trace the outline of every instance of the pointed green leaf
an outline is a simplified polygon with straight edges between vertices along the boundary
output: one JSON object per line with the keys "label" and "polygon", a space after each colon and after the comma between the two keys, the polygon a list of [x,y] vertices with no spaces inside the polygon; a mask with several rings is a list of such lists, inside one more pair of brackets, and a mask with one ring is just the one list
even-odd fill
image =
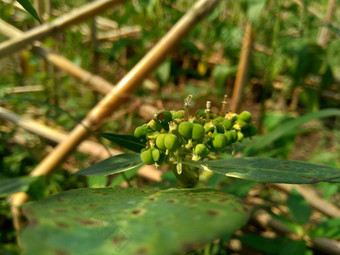
{"label": "pointed green leaf", "polygon": [[92,176],[109,175],[113,174],[127,171],[143,165],[143,164],[140,158],[140,154],[134,153],[123,153],[125,154],[120,154],[109,158],[91,166],[87,168],[80,170],[74,174]]}
{"label": "pointed green leaf", "polygon": [[325,109],[318,111],[309,113],[298,118],[293,120],[287,121],[282,124],[276,129],[272,132],[260,138],[254,143],[246,148],[243,154],[247,156],[255,155],[259,151],[264,148],[268,146],[273,142],[286,134],[287,134],[294,130],[301,125],[310,121],[314,119],[329,117],[334,116],[340,116],[340,109]]}
{"label": "pointed green leaf", "polygon": [[182,163],[193,165],[217,173],[232,177],[251,180],[255,181],[275,183],[308,184],[322,182],[340,182],[340,169],[317,165],[309,163],[270,158],[248,157],[243,158],[239,158],[204,161],[199,162],[185,161]]}
{"label": "pointed green leaf", "polygon": [[142,150],[141,149],[145,148],[145,143],[141,142],[138,138],[135,137],[130,135],[126,135],[110,133],[99,133],[101,136],[105,138],[118,145],[138,153]]}
{"label": "pointed green leaf", "polygon": [[23,177],[19,177],[3,180],[0,181],[0,197],[5,197],[7,196],[18,192],[27,191],[29,187],[36,179],[36,177],[28,176],[21,176]]}
{"label": "pointed green leaf", "polygon": [[307,223],[311,214],[311,209],[308,203],[304,198],[296,189],[292,189],[288,198],[287,205],[290,211],[290,215],[292,216],[295,221],[301,225],[303,225]]}
{"label": "pointed green leaf", "polygon": [[17,0],[27,12],[31,14],[38,22],[39,20],[39,23],[42,23],[36,11],[31,4],[29,0]]}
{"label": "pointed green leaf", "polygon": [[85,255],[99,254],[104,255],[118,254],[123,255],[133,255],[141,254],[156,255],[179,254],[194,249],[214,240],[219,237],[232,233],[246,223],[248,216],[247,210],[240,200],[234,196],[211,189],[171,189],[167,190],[123,188],[82,189],[60,193],[47,199],[25,204],[23,208],[24,215],[28,218],[28,226],[21,234],[22,255],[48,255],[52,254]]}

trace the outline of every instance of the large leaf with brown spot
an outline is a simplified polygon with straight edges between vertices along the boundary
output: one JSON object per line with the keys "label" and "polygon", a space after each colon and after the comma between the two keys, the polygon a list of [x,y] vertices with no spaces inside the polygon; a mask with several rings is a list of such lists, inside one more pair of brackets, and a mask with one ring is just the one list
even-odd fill
{"label": "large leaf with brown spot", "polygon": [[185,161],[184,163],[205,169],[220,174],[237,178],[263,182],[278,183],[305,184],[311,184],[321,182],[340,182],[340,169],[323,166],[309,163],[270,158],[248,157],[243,158],[237,158],[216,160],[196,162],[190,161]]}
{"label": "large leaf with brown spot", "polygon": [[70,255],[117,254],[124,255],[163,254],[177,254],[197,248],[221,236],[232,233],[246,223],[248,215],[246,209],[239,199],[231,195],[211,189],[172,189],[166,190],[123,188],[105,188],[103,189],[82,189],[60,193],[47,199],[26,204],[23,208],[24,215],[28,218],[28,225],[21,235],[22,250],[24,255],[53,255],[57,254]]}

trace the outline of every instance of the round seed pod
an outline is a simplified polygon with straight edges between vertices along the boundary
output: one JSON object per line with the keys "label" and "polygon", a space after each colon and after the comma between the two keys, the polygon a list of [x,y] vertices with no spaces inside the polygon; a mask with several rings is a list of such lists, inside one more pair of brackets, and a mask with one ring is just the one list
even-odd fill
{"label": "round seed pod", "polygon": [[205,144],[198,144],[195,146],[194,153],[194,154],[198,156],[203,157],[207,156],[209,152],[209,150]]}
{"label": "round seed pod", "polygon": [[182,119],[184,116],[184,112],[185,114],[184,110],[181,110],[177,111],[171,111],[173,121],[175,119]]}
{"label": "round seed pod", "polygon": [[233,143],[237,141],[237,132],[234,130],[228,130],[230,131],[226,131],[225,134],[225,135],[228,139],[229,143]]}
{"label": "round seed pod", "polygon": [[219,133],[224,133],[225,131],[225,129],[223,125],[219,123],[216,123],[215,126],[216,132]]}
{"label": "round seed pod", "polygon": [[237,141],[241,142],[244,138],[244,134],[240,131],[238,131],[237,134]]}
{"label": "round seed pod", "polygon": [[223,117],[219,116],[215,118],[214,118],[213,122],[216,123],[223,123],[221,122],[225,119]]}
{"label": "round seed pod", "polygon": [[213,139],[213,143],[212,141],[213,146],[216,151],[220,151],[224,149],[226,146],[228,141],[226,136],[223,134],[217,134]]}
{"label": "round seed pod", "polygon": [[205,131],[203,126],[199,124],[194,123],[193,125],[192,132],[192,139],[194,140],[198,140],[203,139],[204,135],[205,135]]}
{"label": "round seed pod", "polygon": [[151,149],[147,149],[147,150],[142,151],[140,155],[142,162],[147,165],[151,165],[155,163],[155,161],[153,159],[152,153]]}
{"label": "round seed pod", "polygon": [[152,158],[155,163],[159,161],[161,157],[161,153],[158,149],[154,148],[150,149],[151,151]]}
{"label": "round seed pod", "polygon": [[232,124],[232,122],[224,118],[223,119],[221,123],[222,123],[222,124],[225,128],[225,130],[227,130],[231,128]]}
{"label": "round seed pod", "polygon": [[191,139],[192,137],[192,132],[194,124],[190,122],[181,122],[178,127],[178,131],[180,135],[186,139]]}
{"label": "round seed pod", "polygon": [[162,154],[158,149],[154,148],[149,148],[151,149],[142,150],[141,155],[140,154],[141,159],[144,164],[151,165],[160,161],[162,156]]}
{"label": "round seed pod", "polygon": [[162,125],[164,123],[167,124],[171,121],[172,121],[172,115],[169,111],[165,110],[161,111],[160,111],[155,114],[155,118],[159,120]]}
{"label": "round seed pod", "polygon": [[204,109],[198,109],[195,114],[195,116],[201,117],[202,118],[206,118],[206,113]]}
{"label": "round seed pod", "polygon": [[240,113],[237,118],[239,119],[237,120],[243,121],[247,123],[250,123],[252,119],[252,116],[250,112],[248,111],[244,111]]}
{"label": "round seed pod", "polygon": [[257,134],[257,127],[254,125],[250,125],[248,126],[243,129],[242,128],[242,133],[243,133],[245,138],[248,137],[249,137],[253,136]]}
{"label": "round seed pod", "polygon": [[166,134],[164,138],[164,144],[167,150],[172,151],[176,150],[179,146],[179,141],[176,135],[172,134]]}
{"label": "round seed pod", "polygon": [[134,132],[134,136],[137,138],[141,139],[145,139],[149,131],[150,131],[148,126],[146,125],[148,124],[144,124],[142,125],[137,127]]}
{"label": "round seed pod", "polygon": [[164,143],[164,139],[167,134],[159,134],[156,139],[156,146],[160,149],[162,150],[166,150],[166,148]]}

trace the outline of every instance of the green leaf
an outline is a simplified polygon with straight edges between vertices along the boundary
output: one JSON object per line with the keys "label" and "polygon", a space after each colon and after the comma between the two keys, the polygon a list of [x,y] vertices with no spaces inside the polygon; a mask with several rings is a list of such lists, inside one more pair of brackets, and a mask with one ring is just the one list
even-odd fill
{"label": "green leaf", "polygon": [[130,135],[126,135],[110,133],[99,133],[101,136],[117,144],[118,145],[138,153],[142,150],[141,149],[145,148],[145,143],[141,142],[138,138],[135,137]]}
{"label": "green leaf", "polygon": [[243,158],[239,158],[204,161],[199,161],[195,162],[187,160],[182,163],[195,166],[217,173],[232,177],[262,182],[279,183],[304,184],[323,182],[340,182],[340,169],[317,165],[308,163],[278,159],[254,157],[255,158],[248,157]]}
{"label": "green leaf", "polygon": [[22,176],[24,177],[19,177],[3,180],[0,181],[0,197],[5,197],[12,194],[19,192],[27,191],[29,187],[36,179],[36,177],[28,176]]}
{"label": "green leaf", "polygon": [[99,254],[104,255],[118,254],[122,255],[141,254],[156,255],[179,254],[199,247],[220,237],[234,232],[246,223],[248,216],[247,210],[240,200],[234,196],[211,189],[172,189],[159,191],[154,189],[140,188],[106,188],[102,189],[81,189],[60,193],[47,199],[25,204],[23,208],[24,215],[28,218],[28,226],[21,234],[22,255],[48,255],[52,254],[85,255]]}
{"label": "green leaf", "polygon": [[311,213],[311,209],[308,203],[304,198],[296,189],[292,189],[290,193],[288,198],[287,205],[290,211],[290,213],[294,220],[301,225],[305,225],[308,221],[310,217]]}
{"label": "green leaf", "polygon": [[314,226],[314,228],[309,233],[312,238],[318,238],[316,237],[325,238],[336,239],[340,239],[340,218],[333,218],[335,219],[330,219],[325,221],[318,225]]}
{"label": "green leaf", "polygon": [[155,75],[161,85],[163,85],[167,83],[170,77],[171,71],[171,61],[169,60],[165,60],[165,61],[161,63],[158,67],[155,72]]}
{"label": "green leaf", "polygon": [[250,146],[247,147],[244,152],[244,155],[248,156],[255,155],[259,151],[270,145],[273,142],[288,133],[294,130],[301,125],[310,121],[314,119],[329,117],[334,116],[340,116],[340,109],[325,109],[315,112],[309,113],[296,119],[289,121],[287,121],[279,126],[279,127],[272,132],[256,140],[256,142]]}
{"label": "green leaf", "polygon": [[38,22],[39,20],[39,23],[42,23],[36,11],[31,4],[29,0],[18,0],[18,1],[26,11],[32,15]]}
{"label": "green leaf", "polygon": [[102,161],[87,168],[80,170],[74,174],[82,175],[93,176],[109,175],[113,174],[127,171],[139,166],[143,165],[143,164],[140,158],[140,154],[134,153],[123,153],[125,154],[120,154],[109,158]]}

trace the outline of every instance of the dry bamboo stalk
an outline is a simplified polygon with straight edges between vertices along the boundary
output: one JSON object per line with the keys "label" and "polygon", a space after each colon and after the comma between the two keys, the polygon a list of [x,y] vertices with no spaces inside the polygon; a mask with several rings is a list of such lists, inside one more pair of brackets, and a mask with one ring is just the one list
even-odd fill
{"label": "dry bamboo stalk", "polygon": [[26,32],[21,36],[10,39],[0,44],[0,58],[7,55],[11,54],[23,48],[36,40],[40,40],[58,31],[60,31],[71,25],[78,23],[87,19],[94,16],[99,13],[105,11],[109,8],[120,3],[124,2],[126,0],[98,0],[94,2],[84,5],[74,10],[67,14],[63,15],[51,22],[43,24],[37,27]]}
{"label": "dry bamboo stalk", "polygon": [[[21,117],[8,110],[4,108],[0,107],[0,119],[3,120],[9,121],[15,124],[28,131],[38,135],[54,142],[59,143],[67,139],[68,136],[67,133],[57,130],[41,124],[31,119],[27,118]],[[100,144],[96,142],[90,140],[86,140],[81,143],[77,149],[82,153],[90,155],[101,160],[103,160],[113,155],[117,155],[122,153],[121,151],[109,148],[109,153],[106,148]],[[157,182],[161,181],[161,173],[152,166],[145,165],[137,171],[140,176],[141,176],[151,180]]]}
{"label": "dry bamboo stalk", "polygon": [[324,47],[326,46],[326,45],[329,41],[330,34],[330,30],[328,26],[330,26],[333,20],[336,8],[336,0],[329,0],[328,3],[327,13],[324,22],[325,20],[325,26],[321,26],[323,27],[321,28],[318,40],[318,44]]}
{"label": "dry bamboo stalk", "polygon": [[[167,54],[172,51],[175,47],[194,25],[220,1],[217,0],[199,0],[172,28],[136,65],[132,70],[125,75],[113,90],[92,109],[84,120],[82,124],[76,126],[71,132],[67,139],[58,145],[31,173],[32,176],[36,176],[45,175],[53,171],[77,146],[83,139],[89,135],[87,130],[84,125],[93,130],[98,128],[112,112],[116,108],[122,104],[141,83],[144,78],[160,63],[164,60]],[[17,206],[26,202],[28,198],[26,194],[21,193],[12,195],[12,200]],[[16,214],[14,221],[20,221],[20,215]],[[22,226],[17,224],[18,227]]]}
{"label": "dry bamboo stalk", "polygon": [[[266,228],[271,228],[276,231],[285,234],[293,234],[291,230],[290,230],[279,221],[274,218],[268,214],[268,213],[263,210],[259,210],[253,214],[252,219],[259,223],[263,228],[268,229]],[[324,238],[314,238],[316,239],[311,239],[312,246],[321,251],[326,252],[326,254],[340,254],[340,246],[339,242],[330,239]]]}
{"label": "dry bamboo stalk", "polygon": [[238,69],[237,73],[234,87],[232,97],[231,103],[230,108],[231,106],[231,111],[236,112],[240,111],[239,110],[243,92],[246,84],[249,72],[250,63],[251,59],[253,43],[253,36],[252,27],[250,22],[247,22],[244,35]]}
{"label": "dry bamboo stalk", "polygon": [[334,205],[326,201],[321,198],[312,190],[306,188],[301,185],[285,184],[271,184],[283,191],[287,193],[291,193],[289,192],[294,188],[304,197],[313,208],[322,213],[330,217],[335,218],[340,218],[340,209]]}
{"label": "dry bamboo stalk", "polygon": [[[77,66],[67,59],[59,55],[50,52],[44,47],[40,43],[36,42],[33,47],[33,52],[38,55],[42,57],[60,69],[63,70],[72,76],[80,80],[84,83],[89,85],[95,90],[100,93],[105,94],[109,93],[112,89],[114,85],[99,76],[93,74]],[[4,21],[0,18],[0,33],[1,33],[8,37],[18,37],[25,33],[23,32]]]}

